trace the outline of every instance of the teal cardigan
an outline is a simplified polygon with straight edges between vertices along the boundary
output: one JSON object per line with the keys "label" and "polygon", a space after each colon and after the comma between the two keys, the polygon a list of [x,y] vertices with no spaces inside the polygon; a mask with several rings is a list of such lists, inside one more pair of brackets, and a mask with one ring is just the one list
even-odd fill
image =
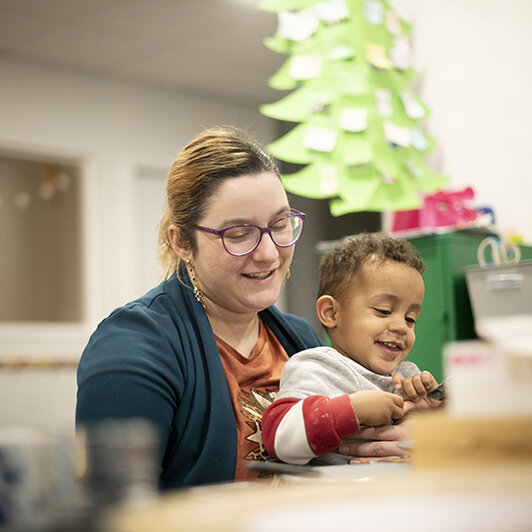
{"label": "teal cardigan", "polygon": [[[108,418],[146,418],[157,426],[160,438],[160,488],[166,489],[233,480],[236,462],[237,431],[224,371],[210,324],[203,308],[195,299],[191,289],[182,285],[174,275],[140,298],[117,309],[101,322],[89,341],[79,362],[76,420],[78,426]],[[281,312],[273,306],[260,313],[290,357],[298,351],[323,344],[309,323],[301,318]]]}

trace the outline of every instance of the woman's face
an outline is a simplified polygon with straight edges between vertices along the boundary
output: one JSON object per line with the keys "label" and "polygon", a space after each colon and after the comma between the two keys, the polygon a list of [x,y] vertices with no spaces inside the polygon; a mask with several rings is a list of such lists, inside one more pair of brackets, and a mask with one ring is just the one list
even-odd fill
{"label": "woman's face", "polygon": [[[206,297],[205,304],[208,313],[230,312],[243,314],[259,312],[273,304],[278,298],[294,253],[294,246],[282,248],[276,246],[268,234],[264,234],[257,248],[250,254],[239,257],[230,255],[224,248],[221,238],[216,235],[196,230],[197,249],[194,259],[194,268],[198,285]],[[219,230],[239,224],[252,224],[264,228],[274,221],[289,214],[289,206],[286,194],[279,178],[274,173],[265,172],[259,174],[247,175],[226,179],[209,199],[206,214],[197,223],[202,226]]]}

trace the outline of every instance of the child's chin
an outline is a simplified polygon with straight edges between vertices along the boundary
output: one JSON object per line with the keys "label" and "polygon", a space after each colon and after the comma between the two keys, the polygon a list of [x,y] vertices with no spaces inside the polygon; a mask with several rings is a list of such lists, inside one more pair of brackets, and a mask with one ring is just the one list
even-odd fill
{"label": "child's chin", "polygon": [[399,362],[394,362],[396,361],[391,362],[385,361],[387,362],[382,362],[378,364],[377,364],[373,367],[373,371],[378,374],[385,376],[392,374],[397,368],[399,364]]}

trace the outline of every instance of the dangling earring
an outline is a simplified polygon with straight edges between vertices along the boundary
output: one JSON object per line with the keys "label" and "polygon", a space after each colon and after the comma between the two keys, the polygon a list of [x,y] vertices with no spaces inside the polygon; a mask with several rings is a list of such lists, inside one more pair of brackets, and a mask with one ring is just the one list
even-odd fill
{"label": "dangling earring", "polygon": [[290,279],[291,275],[291,273],[290,268],[289,268],[286,274],[286,280]]}
{"label": "dangling earring", "polygon": [[195,276],[190,260],[187,260],[186,263],[188,273],[196,300],[205,308],[204,301],[203,302],[204,296],[203,294],[197,285]]}

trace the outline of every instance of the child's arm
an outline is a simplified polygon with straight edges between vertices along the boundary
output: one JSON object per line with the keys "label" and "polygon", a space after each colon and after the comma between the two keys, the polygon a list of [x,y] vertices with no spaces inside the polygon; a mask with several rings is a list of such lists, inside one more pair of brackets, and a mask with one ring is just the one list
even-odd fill
{"label": "child's arm", "polygon": [[[317,456],[337,448],[344,438],[359,430],[361,423],[375,425],[403,415],[403,398],[395,394],[389,394],[376,390],[365,390],[349,394],[361,389],[357,377],[344,357],[330,348],[317,348],[304,351],[292,356],[283,368],[278,399],[267,408],[262,419],[262,435],[264,444],[269,454],[285,462],[295,464],[305,464]],[[388,411],[394,410],[394,417],[390,414],[375,420],[376,414],[368,412],[369,396],[376,393],[387,404]]]}
{"label": "child's arm", "polygon": [[346,394],[334,398],[318,395],[314,395],[301,400],[293,398],[284,398],[274,401],[265,411],[262,420],[262,434],[263,442],[269,454],[287,463],[298,464],[306,464],[312,459],[339,446],[343,437],[359,430],[359,424],[351,403],[350,396]]}
{"label": "child's arm", "polygon": [[393,419],[400,419],[403,415],[403,400],[400,396],[377,390],[365,390],[348,395],[344,394],[334,398],[318,395],[311,396],[301,400],[286,398],[277,400],[265,411],[262,421],[263,442],[269,454],[285,462],[295,464],[305,464],[313,458],[337,448],[345,437],[359,430],[360,425],[377,426],[389,423]]}

